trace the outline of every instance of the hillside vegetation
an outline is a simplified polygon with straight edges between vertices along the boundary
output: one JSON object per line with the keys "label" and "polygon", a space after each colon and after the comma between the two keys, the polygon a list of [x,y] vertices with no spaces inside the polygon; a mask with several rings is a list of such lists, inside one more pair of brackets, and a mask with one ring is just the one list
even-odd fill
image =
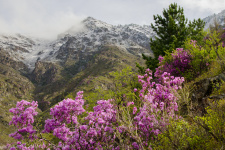
{"label": "hillside vegetation", "polygon": [[[152,78],[152,72],[148,69],[144,75],[139,75],[137,79],[131,68],[122,69],[124,60],[119,57],[122,53],[114,47],[104,47],[109,50],[100,52],[87,67],[88,69],[77,74],[69,83],[79,85],[78,89],[72,89],[75,91],[81,88],[87,93],[85,97],[86,101],[83,98],[83,92],[71,92],[69,84],[67,89],[70,89],[66,95],[68,98],[60,102],[52,101],[52,109],[38,116],[38,122],[18,124],[19,119],[13,123],[27,132],[29,136],[24,136],[24,141],[28,140],[36,135],[44,141],[36,139],[26,147],[39,147],[43,148],[48,147],[56,148],[81,149],[92,149],[95,147],[106,149],[120,148],[125,149],[129,148],[136,149],[222,149],[225,143],[225,122],[224,118],[225,114],[225,86],[224,57],[225,49],[222,44],[222,41],[215,45],[212,41],[221,39],[218,32],[208,33],[204,46],[200,46],[197,41],[186,40],[185,48],[179,48],[175,50],[169,55],[159,56],[159,66],[154,74],[154,78]],[[20,105],[10,111],[16,115],[16,110],[25,105],[29,108],[33,108],[37,107],[36,103],[23,102],[21,101]],[[17,130],[16,134],[10,136],[19,139],[22,131]],[[111,66],[113,72],[109,73],[109,66]],[[44,133],[39,133],[38,129],[43,129]],[[25,146],[17,142],[17,146],[25,147]],[[131,58],[127,61],[128,65],[133,60]],[[31,110],[24,109],[21,114]],[[34,117],[37,114],[31,109]],[[32,118],[24,118],[28,121]],[[98,100],[100,99],[110,99],[108,100]],[[113,54],[116,59],[111,57]],[[44,125],[43,118],[46,120]]]}
{"label": "hillside vegetation", "polygon": [[[18,95],[12,92],[23,93],[22,97],[16,97],[15,101],[6,108],[1,108],[1,111],[7,109],[11,106],[10,112],[13,117],[9,124],[15,127],[13,133],[9,136],[19,141],[6,146],[6,149],[49,149],[137,149],[172,149],[199,150],[224,149],[225,143],[225,49],[224,41],[225,33],[224,28],[213,26],[208,32],[203,31],[202,21],[198,20],[189,26],[195,28],[193,24],[199,24],[193,36],[182,37],[183,41],[179,42],[179,47],[174,47],[177,40],[175,36],[170,42],[166,41],[164,46],[172,46],[168,49],[161,49],[160,54],[153,59],[144,55],[147,65],[155,68],[151,70],[147,66],[141,67],[144,63],[142,59],[123,51],[118,47],[110,45],[104,46],[90,58],[88,62],[82,60],[78,61],[67,59],[64,66],[59,63],[37,62],[32,78],[33,83],[23,77],[15,70],[4,65],[0,66],[4,71],[5,66],[9,72],[2,71],[0,83],[9,90],[5,92],[3,87],[1,90],[1,94],[7,97],[11,91],[13,95]],[[15,91],[9,89],[17,88],[18,80],[22,81],[25,88],[20,88]],[[173,14],[177,8],[177,4],[171,4],[169,9]],[[33,97],[36,101],[27,101],[23,100],[17,103],[18,98],[24,98],[28,99]],[[2,124],[7,123],[9,119],[2,119]],[[135,69],[135,61],[140,65]],[[171,21],[174,15],[168,15]],[[9,139],[3,139],[5,145]],[[184,12],[179,6],[179,12]],[[155,41],[160,40],[160,35]],[[163,40],[157,43],[163,44]],[[9,113],[3,113],[6,117]],[[164,16],[167,17],[165,9]],[[152,63],[147,62],[154,59]],[[4,82],[9,79],[11,82]],[[172,26],[176,22],[172,21]]]}

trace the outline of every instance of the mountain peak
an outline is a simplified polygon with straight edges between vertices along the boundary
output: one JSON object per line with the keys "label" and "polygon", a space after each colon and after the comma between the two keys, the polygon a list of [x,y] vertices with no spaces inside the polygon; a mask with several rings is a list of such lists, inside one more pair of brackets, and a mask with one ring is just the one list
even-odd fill
{"label": "mountain peak", "polygon": [[90,17],[88,17],[81,22],[89,29],[102,28],[100,27],[108,28],[112,28],[113,26],[113,25],[105,23],[106,22],[101,21],[89,16]]}
{"label": "mountain peak", "polygon": [[87,18],[82,21],[84,22],[89,21],[93,21],[98,20],[90,16],[87,17]]}

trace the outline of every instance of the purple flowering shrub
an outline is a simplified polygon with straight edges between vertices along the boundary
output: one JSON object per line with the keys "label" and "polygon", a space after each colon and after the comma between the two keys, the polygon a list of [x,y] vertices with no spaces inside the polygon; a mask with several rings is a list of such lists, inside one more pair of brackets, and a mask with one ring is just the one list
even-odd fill
{"label": "purple flowering shrub", "polygon": [[138,131],[139,135],[142,139],[143,144],[150,146],[149,141],[153,140],[157,135],[165,130],[167,125],[168,125],[169,119],[176,117],[175,112],[176,111],[178,111],[178,106],[176,101],[178,100],[178,95],[176,92],[177,90],[182,88],[181,85],[184,81],[184,78],[170,76],[170,74],[166,72],[163,73],[161,77],[162,79],[161,83],[152,82],[153,78],[152,77],[152,73],[151,71],[147,69],[145,75],[141,76],[138,77],[139,81],[142,85],[142,89],[140,91],[140,98],[143,102],[143,106],[139,108],[140,112],[134,117],[134,124]]}
{"label": "purple flowering shrub", "polygon": [[158,77],[159,77],[165,72],[169,73],[173,76],[177,77],[181,77],[185,75],[192,67],[191,63],[192,59],[192,56],[188,50],[184,50],[183,48],[178,48],[172,53],[167,55],[172,55],[170,56],[163,56],[165,57],[159,56],[158,61],[159,59],[159,67],[157,68],[156,69],[155,75]]}
{"label": "purple flowering shrub", "polygon": [[186,80],[190,80],[197,77],[202,74],[206,72],[210,69],[210,65],[214,62],[219,62],[219,63],[223,68],[224,64],[223,62],[225,53],[225,49],[222,45],[222,43],[218,45],[215,44],[220,42],[220,39],[216,38],[218,36],[215,32],[213,34],[206,38],[204,42],[205,42],[204,46],[201,46],[197,41],[193,40],[187,40],[185,44],[185,49],[181,48],[177,48],[176,50],[171,53],[167,53],[164,57],[160,56],[159,55],[158,61],[159,59],[159,66],[156,70],[155,74],[158,78],[162,78],[161,77],[164,72],[170,73],[170,75],[177,77],[185,77]]}
{"label": "purple flowering shrub", "polygon": [[[141,105],[135,105],[136,102],[128,102],[127,105],[117,105],[113,99],[107,100],[101,100],[97,101],[97,105],[93,107],[93,111],[87,112],[84,108],[83,92],[78,92],[75,100],[69,99],[65,99],[50,109],[51,118],[47,119],[45,122],[44,130],[41,131],[33,125],[34,121],[34,116],[38,115],[35,110],[37,107],[37,102],[33,102],[31,103],[23,100],[17,103],[16,108],[9,109],[14,115],[10,124],[15,125],[18,129],[16,132],[10,135],[11,136],[19,140],[15,147],[9,146],[7,147],[11,149],[59,149],[67,150],[74,149],[91,149],[89,150],[98,149],[151,149],[151,141],[155,140],[158,134],[163,132],[171,118],[178,118],[174,113],[178,110],[178,106],[176,102],[178,98],[177,90],[181,88],[184,78],[171,76],[170,73],[165,72],[160,76],[161,82],[157,83],[153,81],[152,73],[148,68],[144,76],[139,75],[138,78],[142,86],[141,90],[134,89],[134,92],[138,95]],[[44,138],[46,134],[52,135],[56,141]]]}
{"label": "purple flowering shrub", "polygon": [[16,104],[16,108],[11,108],[9,111],[14,115],[12,118],[12,122],[11,120],[9,124],[12,125],[12,124],[19,129],[15,132],[9,135],[10,136],[14,138],[19,140],[22,139],[27,138],[31,139],[35,138],[35,135],[36,131],[37,130],[33,129],[34,117],[35,116],[38,114],[36,110],[37,106],[38,106],[37,102],[33,102],[31,103],[24,100],[21,101]]}

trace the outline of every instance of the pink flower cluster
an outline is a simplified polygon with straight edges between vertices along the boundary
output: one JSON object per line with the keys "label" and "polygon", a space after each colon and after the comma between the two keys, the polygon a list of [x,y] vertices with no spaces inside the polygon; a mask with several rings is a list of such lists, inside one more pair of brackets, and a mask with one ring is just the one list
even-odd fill
{"label": "pink flower cluster", "polygon": [[16,108],[11,108],[9,111],[14,115],[12,118],[12,122],[11,120],[9,124],[12,125],[12,124],[15,125],[18,130],[10,135],[12,137],[16,139],[22,139],[24,138],[22,135],[26,134],[28,139],[29,138],[31,139],[35,138],[34,133],[36,133],[36,130],[33,129],[34,117],[35,116],[39,113],[36,112],[37,105],[38,106],[37,102],[34,102],[34,101],[31,103],[24,100],[17,102]]}
{"label": "pink flower cluster", "polygon": [[77,116],[85,112],[85,109],[83,108],[84,102],[83,98],[82,100],[83,94],[82,96],[83,92],[81,91],[77,93],[77,97],[74,99],[76,100],[68,99],[62,101],[57,105],[53,108],[50,109],[50,114],[52,117],[52,119],[47,119],[45,122],[45,127],[44,132],[47,132],[54,131],[54,134],[58,134],[56,133],[60,130],[58,129],[66,130],[62,127],[65,127],[65,124],[69,124],[72,123],[76,125],[77,124],[78,124],[77,120]]}
{"label": "pink flower cluster", "polygon": [[50,113],[53,118],[46,121],[44,132],[53,132],[53,135],[62,141],[58,144],[58,149],[95,149],[96,147],[101,148],[107,145],[113,147],[113,143],[115,138],[114,133],[113,125],[116,121],[116,110],[112,107],[114,107],[111,103],[112,100],[101,100],[97,102],[98,105],[93,108],[95,110],[92,112],[86,112],[89,114],[83,119],[86,120],[86,124],[79,124],[77,116],[85,112],[84,108],[83,110],[84,101],[82,98],[82,92],[78,92],[75,100],[69,99],[64,100],[57,105],[53,108],[52,108]]}
{"label": "pink flower cluster", "polygon": [[4,148],[7,149],[11,148],[9,149],[11,150],[19,150],[17,149],[22,150],[30,150],[45,149],[50,150],[50,148],[47,148],[47,147],[43,141],[43,144],[42,145],[38,145],[38,146],[35,144],[27,147],[25,142],[23,145],[19,140],[16,144],[18,145],[16,146],[10,147],[10,144],[6,144],[8,145]]}
{"label": "pink flower cluster", "polygon": [[163,73],[161,77],[162,79],[161,83],[152,82],[153,78],[152,77],[152,73],[148,68],[145,75],[141,76],[138,77],[139,81],[142,85],[142,89],[140,91],[140,98],[144,101],[144,105],[140,108],[140,112],[134,118],[135,122],[134,123],[136,126],[138,130],[140,137],[142,137],[143,141],[143,143],[147,144],[149,140],[150,140],[155,136],[156,136],[165,129],[166,125],[168,124],[168,120],[169,118],[173,118],[175,115],[175,111],[179,110],[178,109],[178,106],[176,102],[177,98],[176,92],[177,90],[182,88],[181,86],[184,81],[184,78],[170,76],[170,74],[166,72]]}
{"label": "pink flower cluster", "polygon": [[[180,77],[182,76],[182,73],[184,73],[190,69],[191,69],[191,64],[192,57],[187,50],[185,50],[182,48],[177,48],[176,51],[171,54],[172,56],[172,61],[170,62],[163,62],[164,58],[161,56],[160,55],[158,59],[159,61],[159,66],[160,67],[156,68],[156,72],[155,75],[159,77],[165,72],[169,73],[173,76]],[[195,44],[195,42],[192,43]]]}

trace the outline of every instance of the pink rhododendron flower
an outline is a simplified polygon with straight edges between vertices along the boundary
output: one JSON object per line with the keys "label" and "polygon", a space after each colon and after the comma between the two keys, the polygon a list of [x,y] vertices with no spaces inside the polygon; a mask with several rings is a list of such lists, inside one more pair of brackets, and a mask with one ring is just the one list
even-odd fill
{"label": "pink rhododendron flower", "polygon": [[129,102],[128,101],[127,106],[134,105],[134,102]]}
{"label": "pink rhododendron flower", "polygon": [[134,107],[133,109],[133,113],[134,115],[137,111],[137,107]]}

